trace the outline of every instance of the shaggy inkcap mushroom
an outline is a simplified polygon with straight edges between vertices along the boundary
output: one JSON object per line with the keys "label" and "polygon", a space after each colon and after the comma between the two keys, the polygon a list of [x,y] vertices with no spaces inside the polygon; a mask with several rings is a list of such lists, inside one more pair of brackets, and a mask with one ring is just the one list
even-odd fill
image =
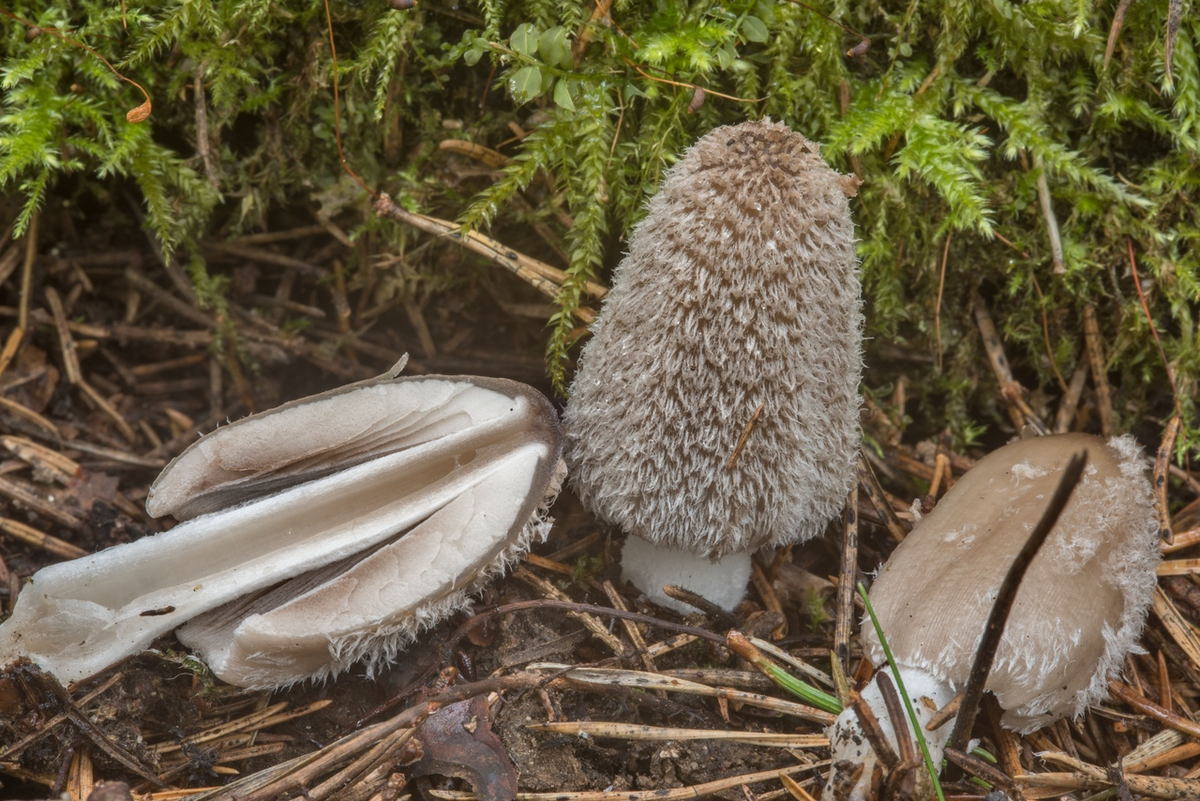
{"label": "shaggy inkcap mushroom", "polygon": [[465,607],[470,593],[545,536],[549,526],[543,513],[563,477],[561,429],[549,401],[530,388],[512,381],[451,377],[380,379],[305,399],[241,420],[201,439],[168,466],[151,489],[146,507],[153,515],[172,514],[185,521],[167,532],[39,571],[20,594],[12,616],[0,628],[0,665],[24,655],[65,682],[82,679],[141,649],[177,627],[180,640],[198,651],[220,679],[246,687],[270,687],[337,673],[357,660],[386,660],[424,628]]}
{"label": "shaggy inkcap mushroom", "polygon": [[[583,502],[601,518],[620,525],[628,534],[623,558],[624,576],[660,603],[675,605],[659,591],[664,584],[681,584],[730,609],[741,600],[750,571],[749,554],[757,547],[811,538],[840,512],[850,487],[857,451],[862,312],[849,199],[857,192],[858,179],[833,172],[819,157],[818,146],[781,124],[759,121],[716,129],[698,141],[668,173],[632,237],[590,341],[583,349],[564,418],[572,478]],[[735,553],[735,567],[709,564]]]}
{"label": "shaggy inkcap mushroom", "polygon": [[[977,463],[899,545],[874,582],[869,596],[910,694],[930,696],[939,707],[964,688],[999,585],[1045,509],[1071,456],[1085,449],[1089,455],[1082,479],[1024,578],[1011,611],[985,687],[997,697],[1006,727],[1027,733],[1060,718],[1077,715],[1106,695],[1108,680],[1118,673],[1126,654],[1134,651],[1152,600],[1160,551],[1146,464],[1136,443],[1128,435],[1106,442],[1091,435],[1071,434],[1019,440],[995,451]],[[834,767],[825,797],[844,797],[832,791],[838,779],[864,763],[865,771],[850,798],[863,798],[876,762],[850,709],[831,727]],[[872,625],[864,620],[864,648],[877,666],[885,659]],[[925,733],[937,765],[952,726]],[[881,705],[874,710],[881,720],[887,715]]]}

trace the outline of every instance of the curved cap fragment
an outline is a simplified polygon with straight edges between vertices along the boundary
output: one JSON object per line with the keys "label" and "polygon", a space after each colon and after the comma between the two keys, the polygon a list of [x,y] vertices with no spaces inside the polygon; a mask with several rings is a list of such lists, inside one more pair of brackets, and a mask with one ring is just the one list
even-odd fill
{"label": "curved cap fragment", "polygon": [[[998,697],[1007,727],[1027,732],[1063,717],[1077,715],[1107,693],[1107,680],[1119,670],[1125,655],[1134,649],[1152,600],[1160,551],[1145,461],[1132,437],[1118,437],[1108,442],[1090,435],[1072,434],[1023,439],[992,452],[967,472],[897,548],[876,579],[869,595],[898,664],[921,669],[961,689],[965,685],[979,640],[1004,575],[1045,508],[1070,457],[1086,447],[1089,460],[1082,479],[1049,538],[1027,572],[1010,614],[986,688]],[[884,658],[870,624],[864,626],[864,645],[877,665]]]}
{"label": "curved cap fragment", "polygon": [[[357,659],[390,655],[407,637],[463,604],[468,593],[547,533],[543,510],[561,482],[561,428],[550,402],[530,388],[512,381],[424,376],[377,382],[301,401],[227,427],[201,441],[207,447],[187,451],[168,467],[159,484],[166,507],[192,508],[177,486],[185,485],[208,502],[241,504],[195,517],[166,532],[39,571],[21,593],[13,614],[0,628],[0,664],[25,655],[65,682],[82,679],[149,645],[157,637],[214,609],[193,631],[216,619],[233,632],[247,614],[265,624],[216,643],[196,640],[218,676],[245,685],[271,686],[335,672]],[[268,459],[253,459],[238,432],[290,465],[281,471]],[[255,477],[277,491],[255,498]],[[307,456],[312,448],[325,453],[333,465]],[[349,449],[349,467],[329,456]],[[319,432],[328,423],[343,441]]]}

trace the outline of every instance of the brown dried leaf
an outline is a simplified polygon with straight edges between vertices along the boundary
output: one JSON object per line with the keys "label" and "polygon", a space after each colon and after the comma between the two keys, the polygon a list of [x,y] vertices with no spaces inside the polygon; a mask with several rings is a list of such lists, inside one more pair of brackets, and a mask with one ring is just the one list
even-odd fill
{"label": "brown dried leaf", "polygon": [[471,784],[479,801],[514,801],[517,788],[517,776],[506,749],[492,729],[487,701],[483,695],[456,703],[439,710],[428,718],[417,731],[423,750],[423,757],[409,770],[412,777],[434,774],[465,779]]}

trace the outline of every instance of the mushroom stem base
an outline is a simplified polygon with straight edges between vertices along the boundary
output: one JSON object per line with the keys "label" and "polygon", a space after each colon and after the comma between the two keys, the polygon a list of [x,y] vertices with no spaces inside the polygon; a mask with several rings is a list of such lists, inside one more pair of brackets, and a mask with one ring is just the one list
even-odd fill
{"label": "mushroom stem base", "polygon": [[732,611],[744,599],[751,572],[751,554],[747,552],[735,553],[716,561],[687,552],[656,545],[633,535],[626,538],[622,554],[622,579],[635,585],[654,603],[682,614],[695,613],[695,608],[666,595],[661,589],[668,585],[677,585],[702,596],[727,611]]}
{"label": "mushroom stem base", "polygon": [[[821,801],[863,801],[871,797],[872,777],[879,760],[866,736],[853,708],[846,708],[828,731],[831,744],[831,768]],[[955,698],[953,686],[919,669],[900,666],[899,671],[912,705],[920,721],[933,764],[939,767],[942,763],[944,748],[953,728],[952,721],[931,732],[924,728],[934,713]],[[878,683],[878,673],[887,671],[892,676],[890,669],[884,666],[861,692],[863,699],[878,719],[883,733],[895,752],[899,753],[897,737]],[[929,789],[927,775],[911,725],[906,718],[903,728],[910,738],[918,761],[917,787]],[[859,765],[864,767],[858,779],[851,784],[850,780]],[[917,797],[926,797],[919,791]]]}

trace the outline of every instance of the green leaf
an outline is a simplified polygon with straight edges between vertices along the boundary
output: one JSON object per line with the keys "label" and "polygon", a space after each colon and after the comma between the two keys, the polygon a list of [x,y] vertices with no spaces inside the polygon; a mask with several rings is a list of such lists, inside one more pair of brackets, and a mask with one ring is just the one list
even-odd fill
{"label": "green leaf", "polygon": [[757,43],[762,43],[766,42],[769,36],[769,30],[765,23],[759,18],[755,16],[748,16],[743,20],[741,31],[744,37],[749,41]]}
{"label": "green leaf", "polygon": [[483,54],[483,50],[478,48],[473,47],[463,52],[463,61],[468,66],[475,66],[481,58]]}
{"label": "green leaf", "polygon": [[542,93],[542,72],[537,66],[527,66],[520,69],[509,78],[509,90],[515,100],[520,104],[527,103]]}
{"label": "green leaf", "polygon": [[538,40],[538,51],[544,61],[549,65],[569,69],[574,66],[565,26],[560,26],[553,27],[542,33]]}
{"label": "green leaf", "polygon": [[538,30],[532,23],[523,23],[516,28],[510,38],[510,45],[514,51],[525,56],[532,56],[537,49],[539,36]]}
{"label": "green leaf", "polygon": [[569,83],[566,79],[560,79],[556,84],[554,89],[553,98],[556,105],[564,110],[572,112],[576,110],[571,94]]}

